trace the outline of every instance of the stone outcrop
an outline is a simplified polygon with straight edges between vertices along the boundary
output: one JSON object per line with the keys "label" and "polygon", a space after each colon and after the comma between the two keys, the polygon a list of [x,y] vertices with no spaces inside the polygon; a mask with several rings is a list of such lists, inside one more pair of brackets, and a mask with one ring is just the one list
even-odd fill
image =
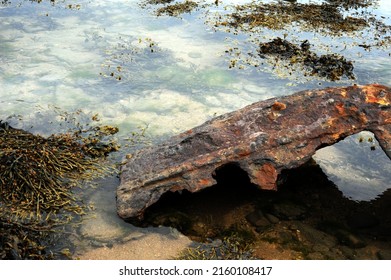
{"label": "stone outcrop", "polygon": [[239,110],[215,118],[199,126],[173,137],[161,144],[143,149],[127,156],[127,161],[121,168],[121,183],[117,190],[117,211],[119,216],[127,220],[142,219],[145,209],[154,203],[165,193],[169,191],[187,190],[193,193],[216,184],[214,176],[217,170],[229,164],[235,164],[247,173],[251,182],[263,189],[276,190],[278,177],[282,170],[298,167],[308,161],[317,149],[333,144],[350,135],[366,130],[373,132],[386,154],[391,158],[391,88],[379,85],[366,85],[303,91],[289,96],[270,99],[255,103]]}

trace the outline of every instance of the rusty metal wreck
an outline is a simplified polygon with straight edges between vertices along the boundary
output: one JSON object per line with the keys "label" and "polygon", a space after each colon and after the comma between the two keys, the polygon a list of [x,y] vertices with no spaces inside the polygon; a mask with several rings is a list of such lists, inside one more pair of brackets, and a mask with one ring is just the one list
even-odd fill
{"label": "rusty metal wreck", "polygon": [[117,190],[117,214],[125,220],[141,220],[145,210],[154,203],[166,192],[186,189],[192,193],[216,184],[214,175],[217,170],[228,164],[235,164],[247,173],[251,182],[263,189],[276,190],[278,178],[282,171],[300,166],[309,160],[318,149],[334,144],[348,136],[365,130],[373,132],[387,156],[391,159],[391,88],[380,85],[369,85],[331,88],[302,91],[289,96],[270,99],[254,103],[239,110],[219,116],[199,126],[171,138],[161,144],[136,151],[121,168],[121,183]]}

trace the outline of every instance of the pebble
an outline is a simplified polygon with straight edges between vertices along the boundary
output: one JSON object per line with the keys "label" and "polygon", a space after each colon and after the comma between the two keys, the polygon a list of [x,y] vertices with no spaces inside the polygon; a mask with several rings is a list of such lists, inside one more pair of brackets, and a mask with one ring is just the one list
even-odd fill
{"label": "pebble", "polygon": [[312,252],[310,253],[309,253],[307,258],[311,260],[323,260],[326,258],[319,252]]}
{"label": "pebble", "polygon": [[361,239],[355,235],[345,230],[340,229],[340,230],[337,231],[337,237],[340,242],[340,243],[344,244],[349,247],[354,249],[358,248],[362,248],[366,246],[365,242]]}
{"label": "pebble", "polygon": [[377,257],[381,260],[391,260],[391,252],[389,251],[380,251],[377,253]]}
{"label": "pebble", "polygon": [[292,220],[296,220],[304,218],[304,217],[306,213],[306,209],[302,206],[288,202],[289,203],[282,203],[274,204],[273,207],[274,213],[277,217],[281,219]]}
{"label": "pebble", "polygon": [[317,252],[324,253],[331,251],[329,250],[331,249],[327,246],[322,244],[315,244],[312,249]]}
{"label": "pebble", "polygon": [[252,212],[245,217],[248,222],[252,225],[258,228],[263,228],[267,227],[271,224],[269,220],[266,218],[261,210],[254,210],[256,211]]}
{"label": "pebble", "polygon": [[267,213],[265,213],[265,217],[271,222],[269,223],[275,224],[279,222],[280,220],[275,216],[271,214]]}

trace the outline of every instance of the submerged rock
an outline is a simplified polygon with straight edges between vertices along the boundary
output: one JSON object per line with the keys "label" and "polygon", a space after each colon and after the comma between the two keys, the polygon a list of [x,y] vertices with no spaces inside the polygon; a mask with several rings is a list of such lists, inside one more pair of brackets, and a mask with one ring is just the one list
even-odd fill
{"label": "submerged rock", "polygon": [[279,218],[281,219],[288,220],[298,220],[303,219],[306,213],[306,209],[303,206],[294,204],[292,203],[278,203],[273,205],[274,214]]}
{"label": "submerged rock", "polygon": [[291,66],[298,64],[304,68],[305,75],[324,77],[332,81],[340,80],[344,76],[350,79],[355,79],[353,72],[354,67],[352,62],[346,60],[343,56],[332,54],[318,56],[315,52],[310,51],[310,44],[307,39],[301,43],[300,47],[293,44],[279,37],[269,42],[260,44],[259,52],[259,56],[263,58],[266,56],[271,56],[277,58],[275,64],[279,63],[280,60],[289,61]]}
{"label": "submerged rock", "polygon": [[193,193],[216,184],[216,171],[221,173],[225,166],[236,166],[247,174],[251,183],[258,185],[261,189],[276,190],[279,177],[282,171],[300,166],[309,160],[317,149],[333,144],[348,136],[364,130],[372,131],[387,155],[391,158],[391,88],[379,85],[366,85],[303,91],[286,97],[275,98],[255,103],[244,108],[215,118],[199,126],[173,137],[158,145],[140,150],[126,157],[127,162],[121,167],[121,183],[117,190],[117,211],[119,216],[127,220],[142,219],[145,210],[159,199],[161,195],[169,191],[175,192],[185,189]]}
{"label": "submerged rock", "polygon": [[252,225],[256,227],[258,228],[256,229],[262,229],[268,227],[271,223],[265,216],[261,210],[257,210],[250,213],[247,215],[246,216],[246,220]]}

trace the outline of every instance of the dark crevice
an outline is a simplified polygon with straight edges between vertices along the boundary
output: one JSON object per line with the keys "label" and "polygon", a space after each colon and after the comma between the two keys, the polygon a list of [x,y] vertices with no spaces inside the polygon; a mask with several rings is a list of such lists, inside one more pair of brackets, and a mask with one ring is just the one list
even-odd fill
{"label": "dark crevice", "polygon": [[[319,166],[312,159],[302,166],[291,170],[282,171],[281,176],[285,178],[284,182],[278,187],[278,191],[265,191],[250,183],[248,176],[235,162],[223,166],[216,171],[215,177],[218,183],[214,186],[195,193],[184,190],[180,192],[170,192],[163,195],[159,201],[146,210],[142,226],[167,226],[174,227],[194,241],[203,242],[219,239],[223,240],[229,234],[240,232],[253,235],[252,243],[255,257],[263,257],[264,251],[257,249],[257,242],[270,241],[298,252],[305,258],[313,258],[316,244],[311,244],[307,241],[298,241],[296,237],[297,228],[310,236],[315,235],[312,241],[316,243],[317,238],[321,241],[324,236],[315,236],[320,233],[326,235],[327,240],[336,240],[332,253],[324,253],[323,258],[388,258],[391,250],[387,244],[391,239],[391,190],[387,191],[375,201],[369,202],[356,202],[344,197],[342,193],[327,177]],[[383,249],[372,256],[360,255],[363,250],[380,244]],[[346,247],[346,255],[338,255],[341,250]],[[274,235],[281,236],[276,239],[269,237]],[[308,233],[309,228],[316,233]]]}
{"label": "dark crevice", "polygon": [[242,169],[241,168],[238,163],[233,162],[223,165],[216,169],[214,175],[213,173],[213,177],[217,182],[217,184],[232,188],[237,188],[238,185],[250,186],[251,184],[250,179],[247,173],[247,172]]}

